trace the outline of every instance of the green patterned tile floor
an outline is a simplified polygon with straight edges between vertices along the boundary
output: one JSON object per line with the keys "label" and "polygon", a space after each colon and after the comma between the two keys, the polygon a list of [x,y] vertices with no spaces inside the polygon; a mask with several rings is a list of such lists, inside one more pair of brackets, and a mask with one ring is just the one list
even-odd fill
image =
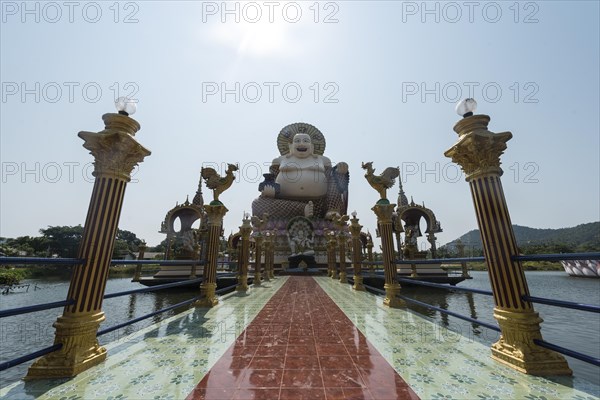
{"label": "green patterned tile floor", "polygon": [[317,277],[316,281],[419,396],[423,399],[470,399],[485,400],[516,399],[539,400],[562,399],[591,400],[600,397],[600,387],[579,379],[568,377],[544,378],[525,375],[491,360],[489,347],[427,320],[413,312],[401,309],[393,309],[383,306],[383,298],[369,293],[353,291],[350,285],[343,285],[331,278]]}
{"label": "green patterned tile floor", "polygon": [[[109,357],[105,362],[71,379],[18,382],[0,390],[0,399],[34,399],[82,400],[185,399],[264,306],[289,278],[280,277],[273,281],[265,282],[261,288],[252,288],[248,294],[232,294],[225,296],[217,307],[210,309],[191,309],[107,345]],[[344,285],[330,278],[316,277],[316,281],[367,339],[422,399],[450,400],[455,399],[515,399],[538,400],[562,399],[591,400],[600,398],[600,387],[577,378],[561,377],[549,379],[524,375],[491,360],[489,347],[432,322],[409,310],[388,308],[383,305],[381,296],[353,291],[350,285]]]}
{"label": "green patterned tile floor", "polygon": [[107,345],[108,357],[105,362],[82,373],[72,379],[21,381],[0,390],[0,399],[52,399],[75,400],[102,399],[109,400],[142,399],[182,399],[186,397],[253,319],[277,290],[285,283],[288,277],[279,277],[251,290],[246,294],[233,293],[222,297],[219,305],[211,309],[191,309]]}

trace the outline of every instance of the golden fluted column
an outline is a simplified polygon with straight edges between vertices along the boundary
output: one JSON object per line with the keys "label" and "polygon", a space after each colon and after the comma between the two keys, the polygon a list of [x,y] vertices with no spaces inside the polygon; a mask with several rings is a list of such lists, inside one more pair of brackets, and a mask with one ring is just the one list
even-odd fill
{"label": "golden fluted column", "polygon": [[254,275],[253,284],[256,288],[256,286],[261,286],[262,276],[262,266],[263,238],[262,234],[259,231],[255,236],[255,250]]}
{"label": "golden fluted column", "polygon": [[267,231],[264,235],[263,245],[264,249],[264,261],[265,259],[264,268],[264,281],[266,282],[270,281],[271,277],[270,270],[270,263],[271,259],[270,255],[272,250],[272,246],[271,233]]}
{"label": "golden fluted column", "polygon": [[214,201],[204,207],[208,220],[208,238],[207,259],[203,269],[203,280],[200,286],[202,298],[192,304],[195,307],[212,307],[218,304],[218,298],[216,294],[216,282],[217,268],[223,219],[228,210],[223,204],[218,201]]}
{"label": "golden fluted column", "polygon": [[[143,260],[144,258],[145,251],[147,248],[147,246],[145,242],[141,242],[138,246],[138,255],[137,259],[139,260]],[[133,279],[132,277],[132,282],[139,282],[140,278],[141,278],[142,264],[138,264],[137,263],[135,271]]]}
{"label": "golden fluted column", "polygon": [[269,256],[269,267],[268,272],[271,279],[275,279],[274,270],[275,251],[276,245],[276,241],[277,237],[275,231],[271,231],[270,234],[270,245],[269,243],[270,249],[268,254]]}
{"label": "golden fluted column", "polygon": [[347,274],[346,256],[346,252],[347,232],[346,233],[347,226],[346,222],[347,222],[349,218],[346,214],[334,220],[337,232],[337,246],[339,261],[339,281],[342,283],[348,283]]}
{"label": "golden fluted column", "polygon": [[135,134],[140,128],[139,123],[124,113],[114,114],[103,114],[105,129],[100,132],[81,132],[77,135],[84,140],[84,148],[88,149],[95,159],[93,173],[95,180],[83,233],[77,257],[84,260],[83,264],[74,267],[68,292],[67,299],[72,299],[75,303],[64,308],[63,313],[53,325],[56,329],[54,344],[63,344],[61,349],[37,359],[30,368],[25,379],[72,377],[106,359],[106,349],[100,346],[96,337],[99,325],[105,318],[102,308],[102,303],[126,186],[130,179],[133,168],[151,153],[136,141]]}
{"label": "golden fluted column", "polygon": [[326,243],[327,249],[328,267],[330,270],[330,274],[329,276],[333,279],[339,279],[336,262],[336,254],[337,240],[334,231],[329,231],[327,235],[327,245]]}
{"label": "golden fluted column", "polygon": [[394,250],[392,226],[392,215],[394,211],[395,204],[384,203],[380,200],[372,209],[375,213],[377,217],[377,222],[382,242],[382,247],[385,282],[384,287],[386,294],[384,301],[384,305],[391,307],[405,307],[405,302],[396,296],[400,293],[401,288],[396,278],[397,273],[394,255]]}
{"label": "golden fluted column", "polygon": [[366,289],[363,285],[363,278],[361,274],[362,266],[362,244],[360,239],[360,235],[362,227],[358,222],[359,220],[356,216],[356,214],[354,211],[350,220],[350,230],[352,238],[352,259],[353,264],[354,280],[353,289],[356,290],[363,291]]}
{"label": "golden fluted column", "polygon": [[250,236],[252,229],[249,218],[245,215],[242,221],[242,225],[239,227],[241,235],[241,244],[238,257],[239,270],[238,273],[238,283],[236,287],[236,291],[242,291],[244,292],[248,290],[248,283],[247,285],[248,277],[249,253],[250,241],[249,243]]}
{"label": "golden fluted column", "polygon": [[489,116],[464,113],[465,117],[453,126],[459,137],[457,143],[444,153],[460,166],[466,174],[466,179],[470,187],[483,244],[484,251],[495,302],[494,315],[499,324],[501,331],[500,339],[492,345],[492,358],[522,372],[535,375],[570,375],[572,372],[563,356],[534,344],[533,339],[542,339],[540,327],[541,319],[531,303],[522,299],[522,295],[529,295],[528,286],[521,263],[512,259],[518,252],[515,238],[500,178],[502,171],[500,167],[500,156],[507,147],[506,142],[512,138],[511,132],[493,133],[488,130]]}
{"label": "golden fluted column", "polygon": [[[457,249],[459,259],[460,258],[464,258],[465,256],[465,251],[464,253],[465,246],[460,239],[458,239],[455,244],[455,245]],[[466,278],[470,278],[468,271],[467,263],[464,260],[461,264],[462,277]]]}
{"label": "golden fluted column", "polygon": [[374,246],[370,232],[367,236],[367,246],[366,244],[367,250],[367,259],[369,262],[369,269],[371,274],[373,274],[375,270],[375,266],[373,263],[374,261],[373,256],[373,252],[372,250]]}

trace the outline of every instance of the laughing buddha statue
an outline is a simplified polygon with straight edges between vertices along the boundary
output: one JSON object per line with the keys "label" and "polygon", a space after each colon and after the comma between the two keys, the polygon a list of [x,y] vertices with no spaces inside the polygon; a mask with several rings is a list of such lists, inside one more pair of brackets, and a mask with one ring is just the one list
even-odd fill
{"label": "laughing buddha statue", "polygon": [[270,218],[287,219],[297,216],[332,219],[335,215],[344,215],[347,211],[348,185],[349,178],[348,166],[344,161],[332,166],[330,158],[323,156],[326,141],[320,131],[312,125],[301,123],[296,123],[283,128],[278,137],[278,146],[281,156],[274,159],[270,167],[270,173],[265,175],[265,181],[259,185],[260,196],[252,202],[252,215],[261,216],[267,212]]}

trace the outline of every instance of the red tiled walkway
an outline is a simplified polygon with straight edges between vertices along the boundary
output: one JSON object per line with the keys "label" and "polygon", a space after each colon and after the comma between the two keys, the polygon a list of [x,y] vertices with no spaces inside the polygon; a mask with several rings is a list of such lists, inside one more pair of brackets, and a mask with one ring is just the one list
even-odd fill
{"label": "red tiled walkway", "polygon": [[252,322],[202,380],[187,399],[311,399],[419,399],[390,365],[311,277],[290,277],[286,283],[269,301]]}

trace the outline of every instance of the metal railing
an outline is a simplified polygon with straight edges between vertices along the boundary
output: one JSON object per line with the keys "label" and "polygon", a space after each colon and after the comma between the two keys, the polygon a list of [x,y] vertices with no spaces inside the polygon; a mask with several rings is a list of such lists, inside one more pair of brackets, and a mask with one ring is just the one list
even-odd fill
{"label": "metal railing", "polygon": [[[0,257],[0,264],[28,264],[79,265],[85,263],[84,259],[73,259],[21,257]],[[202,296],[195,297],[116,325],[98,331],[96,336],[101,336],[119,329],[152,317],[190,304],[202,298]],[[10,309],[0,311],[0,318],[19,315],[71,305],[76,302],[72,299]],[[155,286],[107,294],[104,295],[104,299],[114,298],[132,294],[152,292],[180,286],[184,286],[202,282],[203,278],[197,278]],[[0,372],[7,369],[61,349],[63,344],[59,343],[5,362],[0,363]],[[112,265],[125,265],[129,264],[144,265],[204,265],[204,261],[196,260],[111,260]],[[216,290],[217,295],[233,290],[237,285],[232,285]],[[235,276],[237,273],[222,273],[217,276]]]}
{"label": "metal railing", "polygon": [[[600,259],[600,252],[583,253],[526,255],[513,256],[512,261],[551,261],[574,260],[587,260]],[[600,313],[600,305],[595,305],[578,303],[532,296],[524,295],[520,297],[525,301],[588,312]],[[542,340],[534,339],[534,343],[540,346],[600,367],[600,359]],[[472,318],[401,295],[397,296],[408,302],[424,307],[467,321],[474,323],[495,331],[500,331],[499,327]],[[457,292],[467,292],[491,296],[494,292],[477,289],[462,288],[422,281],[417,279],[397,278],[398,281],[415,285],[431,287]],[[426,264],[476,262],[486,261],[484,257],[474,257],[468,258],[445,259],[407,260],[396,260],[395,264]],[[385,295],[385,291],[364,284],[368,289]],[[366,262],[367,265],[380,265],[384,262]]]}

